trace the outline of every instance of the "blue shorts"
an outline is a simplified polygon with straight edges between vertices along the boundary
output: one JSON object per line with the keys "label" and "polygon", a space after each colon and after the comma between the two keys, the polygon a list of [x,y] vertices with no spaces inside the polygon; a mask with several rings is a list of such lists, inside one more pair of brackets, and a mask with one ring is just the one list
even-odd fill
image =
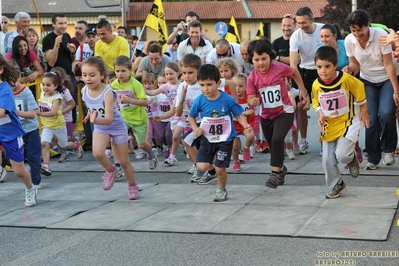
{"label": "blue shorts", "polygon": [[5,156],[9,159],[16,162],[23,162],[24,160],[24,148],[22,135],[13,140],[8,142],[1,142],[0,144],[3,145],[5,153]]}

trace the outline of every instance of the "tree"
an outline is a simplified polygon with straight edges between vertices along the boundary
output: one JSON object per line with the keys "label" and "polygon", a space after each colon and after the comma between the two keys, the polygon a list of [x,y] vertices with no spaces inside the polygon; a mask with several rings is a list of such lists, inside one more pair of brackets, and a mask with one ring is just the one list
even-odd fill
{"label": "tree", "polygon": [[[399,30],[399,0],[381,0],[377,1],[373,0],[357,0],[358,9],[362,9],[366,11],[370,14],[371,18],[371,22],[383,24],[395,30]],[[325,22],[338,24],[341,28],[345,30],[350,30],[345,24],[345,19],[352,10],[352,0],[328,0],[328,5],[322,10],[323,14],[322,18]]]}

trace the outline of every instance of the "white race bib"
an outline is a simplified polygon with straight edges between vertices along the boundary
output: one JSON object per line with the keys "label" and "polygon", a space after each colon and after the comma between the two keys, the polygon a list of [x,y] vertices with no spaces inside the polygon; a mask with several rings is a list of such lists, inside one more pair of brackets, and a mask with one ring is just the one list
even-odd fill
{"label": "white race bib", "polygon": [[87,105],[87,109],[88,113],[91,113],[93,111],[97,111],[97,117],[100,118],[105,118],[105,109],[103,105],[101,104],[85,104]]}
{"label": "white race bib", "polygon": [[279,107],[283,105],[281,93],[280,85],[274,85],[276,86],[271,86],[264,88],[260,89],[260,95],[262,102],[263,108],[274,108]]}
{"label": "white race bib", "polygon": [[201,122],[200,127],[203,131],[203,135],[207,138],[210,143],[216,143],[223,142],[228,140],[231,134],[231,120],[229,116],[224,116],[215,118],[209,117],[203,117]]}
{"label": "white race bib", "polygon": [[[38,103],[40,112],[50,112],[52,108],[52,103],[46,102],[39,100],[38,99]],[[51,117],[42,117],[45,118],[54,118],[57,116],[53,116]]]}
{"label": "white race bib", "polygon": [[[19,99],[15,99],[16,109],[23,112],[25,112],[28,110],[24,110],[24,107],[23,100]],[[19,115],[19,119],[22,120],[26,119],[27,118],[20,117]]]}

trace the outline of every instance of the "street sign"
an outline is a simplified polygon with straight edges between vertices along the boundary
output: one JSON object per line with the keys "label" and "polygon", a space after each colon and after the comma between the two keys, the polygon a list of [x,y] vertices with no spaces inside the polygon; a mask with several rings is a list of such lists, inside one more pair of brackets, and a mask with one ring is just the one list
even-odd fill
{"label": "street sign", "polygon": [[228,25],[226,23],[222,22],[218,22],[218,24],[217,22],[214,29],[217,35],[221,37],[225,36],[227,32],[228,28]]}

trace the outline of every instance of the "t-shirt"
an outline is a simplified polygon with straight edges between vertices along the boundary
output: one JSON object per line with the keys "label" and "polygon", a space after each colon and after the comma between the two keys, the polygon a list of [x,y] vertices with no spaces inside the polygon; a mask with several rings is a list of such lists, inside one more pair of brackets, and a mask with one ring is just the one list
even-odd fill
{"label": "t-shirt", "polygon": [[289,51],[290,45],[290,39],[286,40],[281,36],[273,41],[272,46],[274,51],[276,51],[276,55],[278,56],[282,56],[286,57],[289,56],[290,50]]}
{"label": "t-shirt", "polygon": [[[31,50],[27,52],[29,52],[30,64],[24,64],[22,67],[21,73],[21,77],[26,77],[28,76],[35,71],[36,71],[33,65],[33,62],[37,61],[38,59],[37,55]],[[10,60],[12,60],[12,53],[10,53],[5,56],[5,59]]]}
{"label": "t-shirt", "polygon": [[[57,60],[54,65],[53,67],[60,67],[64,69],[67,73],[69,75],[72,77],[74,75],[72,71],[72,64],[73,60],[71,52],[68,48],[67,45],[71,42],[71,38],[69,34],[64,32],[63,36],[62,41],[58,50],[58,55]],[[53,31],[43,38],[42,44],[43,50],[45,52],[54,48],[55,40],[57,36]],[[50,71],[52,67],[48,65],[48,69],[46,70]]]}
{"label": "t-shirt", "polygon": [[341,137],[344,137],[356,142],[358,138],[359,131],[362,123],[359,119],[359,106],[366,103],[366,97],[364,85],[361,81],[347,73],[341,71],[337,71],[338,74],[336,79],[332,83],[326,84],[319,78],[314,81],[312,88],[312,105],[317,113],[321,108],[325,117],[324,134],[321,135],[322,140],[328,142],[333,141]]}
{"label": "t-shirt", "polygon": [[[12,93],[14,94],[14,95],[16,107],[19,111],[24,111],[24,112],[32,110],[38,110],[38,106],[34,97],[30,89],[25,87],[24,88],[17,92]],[[20,119],[22,126],[23,130],[27,133],[37,129],[39,124],[38,125],[38,120],[36,116],[34,118],[30,118],[30,119],[20,117]]]}
{"label": "t-shirt", "polygon": [[[64,100],[64,103],[62,109],[64,109],[68,106],[68,102],[72,100],[73,98],[71,94],[69,89],[67,88],[65,88],[63,92],[61,94]],[[72,110],[71,110],[64,114],[64,118],[66,122],[73,122],[72,114]]]}
{"label": "t-shirt", "polygon": [[131,76],[129,81],[124,84],[120,84],[118,79],[114,80],[111,85],[111,87],[117,94],[117,102],[119,103],[120,111],[125,121],[130,124],[135,125],[142,125],[148,122],[148,118],[147,114],[145,106],[140,106],[132,104],[122,104],[120,99],[123,94],[131,98],[136,99],[147,99],[143,85],[133,77]]}
{"label": "t-shirt", "polygon": [[166,64],[171,61],[170,57],[169,57],[166,55],[162,55],[162,59],[161,62],[158,67],[154,67],[154,65],[150,62],[150,58],[147,56],[142,59],[140,63],[140,66],[143,71],[147,71],[149,73],[153,73],[156,79],[158,76],[158,75],[162,73],[164,69]]}
{"label": "t-shirt", "polygon": [[40,98],[38,101],[39,107],[41,112],[47,112],[51,111],[52,107],[54,101],[59,100],[61,100],[55,117],[45,117],[41,116],[41,121],[43,125],[51,129],[58,129],[64,127],[65,127],[66,124],[64,116],[62,113],[62,108],[64,101],[62,95],[58,92],[53,95],[52,96],[48,97],[44,95],[43,91],[42,90]]}
{"label": "t-shirt", "polygon": [[[201,127],[203,130],[203,136],[212,135],[216,139],[230,131],[230,134],[225,141],[232,141],[237,135],[236,131],[233,124],[233,119],[232,115],[239,116],[243,112],[243,108],[237,103],[235,99],[226,93],[220,90],[220,96],[216,99],[212,100],[208,99],[205,95],[201,94],[195,100],[189,112],[189,116],[196,117],[201,113],[202,121]],[[210,122],[211,120],[218,118],[217,121]],[[218,140],[212,142],[223,142]],[[208,121],[209,125],[205,125]],[[229,124],[225,124],[229,122]]]}
{"label": "t-shirt", "polygon": [[256,69],[253,70],[248,77],[247,82],[247,87],[246,91],[248,95],[254,95],[258,97],[262,106],[261,117],[265,119],[272,119],[284,113],[294,113],[294,108],[288,95],[288,91],[285,80],[285,77],[292,77],[292,68],[289,66],[284,64],[272,62],[267,73],[261,73]]}
{"label": "t-shirt", "polygon": [[129,44],[126,39],[120,36],[115,36],[114,40],[110,43],[107,43],[100,40],[96,42],[95,47],[95,51],[94,55],[99,56],[104,60],[106,64],[107,70],[112,71],[114,70],[114,66],[113,64],[115,59],[119,56],[124,55],[130,58],[130,49]]}
{"label": "t-shirt", "polygon": [[[93,56],[94,55],[94,51],[90,48],[89,44],[86,43],[81,46],[79,45],[76,52],[75,60],[79,61],[83,61],[85,59]],[[83,47],[83,49],[80,48]]]}
{"label": "t-shirt", "polygon": [[0,142],[8,142],[13,140],[24,135],[25,133],[23,129],[19,119],[16,113],[16,107],[14,97],[11,88],[7,82],[0,82],[0,108],[5,109],[5,113],[0,119]]}

